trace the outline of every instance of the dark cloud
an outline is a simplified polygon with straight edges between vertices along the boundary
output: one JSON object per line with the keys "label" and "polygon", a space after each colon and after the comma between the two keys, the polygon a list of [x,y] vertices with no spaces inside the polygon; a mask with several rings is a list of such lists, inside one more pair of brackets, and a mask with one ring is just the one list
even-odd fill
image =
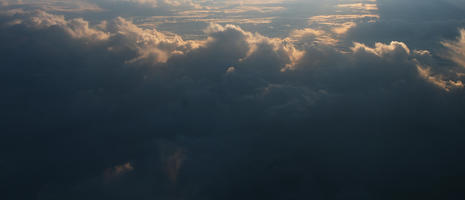
{"label": "dark cloud", "polygon": [[[336,38],[323,32],[315,32],[309,29],[301,30],[298,37],[272,38],[244,30],[237,26],[212,24],[206,29],[206,40],[185,40],[177,34],[140,28],[125,18],[116,18],[100,23],[90,23],[83,19],[74,19],[41,11],[18,11],[14,13],[2,13],[0,31],[1,76],[0,81],[1,136],[0,173],[3,199],[348,199],[460,199],[464,197],[462,185],[464,161],[462,157],[465,122],[463,83],[463,36],[438,38],[435,51],[415,45],[384,38],[372,42],[353,39],[351,35],[366,30],[377,33],[371,26],[385,27],[382,23],[361,25],[352,29],[346,37]],[[337,44],[324,42],[329,39],[339,40]]]}

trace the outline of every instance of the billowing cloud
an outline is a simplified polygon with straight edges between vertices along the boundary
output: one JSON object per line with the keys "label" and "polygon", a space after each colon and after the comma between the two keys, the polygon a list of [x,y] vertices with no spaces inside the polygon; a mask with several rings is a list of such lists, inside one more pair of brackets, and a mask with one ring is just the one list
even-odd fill
{"label": "billowing cloud", "polygon": [[[288,68],[295,66],[299,59],[303,56],[303,52],[298,50],[288,39],[272,38],[266,37],[260,34],[256,33],[247,32],[238,27],[233,25],[229,25],[223,26],[216,24],[212,24],[206,29],[206,33],[213,36],[219,36],[224,34],[231,33],[240,34],[243,39],[248,45],[248,49],[245,57],[239,59],[244,60],[256,53],[261,53],[256,51],[265,50],[260,48],[270,49],[273,54],[278,57],[281,62],[284,63],[283,69]],[[214,37],[209,39],[215,39]]]}
{"label": "billowing cloud", "polygon": [[[81,18],[78,18],[70,20],[66,20],[63,15],[54,15],[40,10],[33,12],[31,17],[26,19],[25,23],[33,26],[37,28],[47,28],[56,26],[61,28],[68,33],[71,37],[79,39],[86,39],[98,41],[99,40],[106,40],[110,37],[109,33],[103,31],[98,29],[99,25],[98,24],[95,28],[89,26],[89,22]],[[101,26],[105,24],[100,25]]]}
{"label": "billowing cloud", "polygon": [[121,47],[118,45],[124,45],[124,47],[139,51],[139,56],[129,61],[130,62],[135,62],[148,59],[154,62],[166,62],[170,56],[183,54],[186,52],[199,47],[202,43],[198,41],[185,41],[179,36],[175,34],[163,33],[156,30],[151,30],[139,28],[131,22],[121,18],[117,18],[114,22],[114,27],[116,33],[114,37],[115,39],[120,40],[117,46],[113,47],[110,47],[112,51]]}
{"label": "billowing cloud", "polygon": [[402,55],[406,55],[410,54],[410,50],[405,43],[394,41],[389,44],[377,43],[376,42],[375,47],[372,48],[360,43],[354,43],[354,47],[352,47],[352,51],[356,53],[361,52],[365,52],[376,55],[376,56],[383,57],[389,56],[392,54]]}

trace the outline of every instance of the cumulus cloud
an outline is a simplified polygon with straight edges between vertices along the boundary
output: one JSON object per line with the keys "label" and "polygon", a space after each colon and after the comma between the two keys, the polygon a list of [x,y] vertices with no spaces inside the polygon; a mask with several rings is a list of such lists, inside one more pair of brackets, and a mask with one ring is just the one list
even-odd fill
{"label": "cumulus cloud", "polygon": [[153,28],[152,30],[140,28],[130,21],[120,17],[109,22],[103,21],[99,24],[93,26],[89,26],[89,22],[81,18],[67,19],[62,15],[54,15],[41,10],[37,11],[24,13],[25,17],[21,18],[17,23],[23,23],[32,27],[42,29],[53,27],[58,27],[62,29],[72,37],[78,39],[83,39],[97,41],[103,41],[114,40],[117,45],[107,48],[112,51],[115,51],[127,48],[138,52],[139,56],[127,62],[137,62],[143,60],[149,60],[153,63],[166,62],[171,55],[180,55],[186,52],[199,47],[202,43],[199,41],[185,41],[178,35],[171,33],[162,33]]}
{"label": "cumulus cloud", "polygon": [[354,43],[354,45],[352,48],[353,53],[366,52],[381,57],[392,56],[392,54],[401,55],[408,55],[410,54],[410,50],[405,43],[396,41],[394,41],[389,44],[377,43],[376,42],[375,47],[369,47],[364,44],[358,43]]}
{"label": "cumulus cloud", "polygon": [[[324,62],[330,62],[331,57],[337,57],[342,60],[346,59],[359,64],[355,59],[366,60],[371,54],[387,62],[409,62],[413,60],[417,62],[415,55],[430,56],[427,50],[410,50],[405,43],[394,41],[389,44],[377,43],[372,47],[356,42],[350,48],[352,53],[348,54],[336,48],[328,51],[324,48],[330,48],[339,42],[331,36],[333,35],[323,30],[307,29],[294,30],[287,38],[273,38],[264,36],[258,33],[247,32],[235,25],[225,25],[211,24],[205,31],[209,38],[203,40],[185,40],[177,34],[166,32],[161,32],[155,29],[144,29],[121,17],[109,22],[105,21],[91,27],[88,22],[81,18],[67,19],[61,15],[55,15],[42,11],[33,12],[18,12],[18,14],[28,16],[19,22],[41,29],[52,27],[59,27],[72,37],[78,39],[86,39],[96,41],[106,41],[108,45],[107,50],[117,53],[129,50],[135,52],[136,56],[125,61],[129,63],[147,63],[151,64],[166,63],[175,55],[177,60],[183,56],[192,56],[202,52],[217,51],[233,55],[233,60],[223,65],[247,65],[271,57],[276,60],[277,71],[272,72],[273,66],[267,66],[263,69],[255,68],[265,74],[281,72],[298,68],[304,69],[316,65],[320,65]],[[433,76],[428,68],[419,64],[415,65],[419,75],[429,82],[446,90],[452,87],[461,88],[461,81],[442,81],[442,75]],[[456,42],[443,42],[443,45],[455,52],[455,57],[449,57],[457,62],[460,57],[460,40]],[[237,67],[223,69],[229,73],[237,71]],[[216,48],[234,47],[227,51]],[[335,69],[338,64],[333,64],[329,70]],[[230,54],[236,50],[236,55]],[[314,56],[319,54],[324,54],[319,57]]]}
{"label": "cumulus cloud", "polygon": [[110,36],[110,34],[101,30],[99,30],[98,26],[94,27],[90,27],[89,22],[81,18],[77,18],[69,20],[65,19],[64,15],[56,15],[45,12],[45,11],[38,10],[31,12],[17,12],[14,14],[26,14],[26,17],[16,23],[24,23],[33,27],[38,28],[45,29],[43,28],[57,27],[62,28],[66,32],[72,37],[78,39],[85,39],[97,41],[102,40],[107,40]]}
{"label": "cumulus cloud", "polygon": [[155,29],[144,29],[123,18],[119,17],[109,22],[105,21],[92,27],[89,24],[89,22],[81,18],[67,19],[62,15],[54,15],[41,10],[37,11],[17,14],[25,14],[18,23],[22,23],[41,29],[52,27],[57,27],[61,28],[72,37],[78,39],[86,39],[98,41],[108,40],[117,41],[115,46],[108,47],[110,51],[116,51],[127,48],[138,52],[139,56],[128,61],[131,63],[142,61],[149,61],[152,63],[165,63],[172,55],[182,55],[199,47],[213,44],[218,40],[226,40],[227,34],[235,34],[242,38],[247,45],[247,52],[245,56],[239,59],[243,60],[255,53],[259,47],[265,46],[271,49],[281,59],[284,64],[283,68],[293,67],[303,54],[290,41],[277,38],[269,38],[257,33],[247,32],[236,26],[232,25],[223,26],[216,24],[211,24],[204,32],[210,36],[205,40],[189,40],[185,41],[182,37],[176,34],[167,32],[161,32]]}
{"label": "cumulus cloud", "polygon": [[[213,44],[217,39],[228,39],[223,37],[230,33],[239,35],[247,43],[248,47],[246,55],[239,59],[243,60],[252,55],[256,52],[258,48],[264,47],[269,48],[278,56],[283,64],[283,68],[292,68],[298,61],[303,56],[303,52],[298,50],[290,40],[278,38],[269,38],[257,33],[248,32],[243,30],[239,27],[232,25],[222,26],[218,24],[211,24],[204,32],[210,36],[205,40],[189,40],[185,41],[182,37],[176,34],[167,32],[161,32],[155,29],[144,29],[123,18],[119,17],[109,23],[106,20],[90,28],[89,22],[81,18],[77,18],[68,20],[62,15],[54,15],[41,10],[37,11],[17,14],[25,14],[26,17],[17,22],[27,24],[37,28],[47,28],[55,26],[61,28],[73,38],[95,40],[116,40],[116,46],[109,47],[109,50],[115,51],[127,48],[138,52],[139,56],[128,61],[131,63],[142,61],[148,61],[152,63],[165,63],[172,55],[181,55],[205,45]],[[305,37],[301,34],[293,37],[299,39]],[[324,41],[325,43],[331,41]]]}
{"label": "cumulus cloud", "polygon": [[155,29],[151,30],[139,28],[131,22],[126,20],[123,18],[117,18],[114,22],[114,32],[116,33],[114,37],[117,39],[123,38],[115,47],[111,47],[112,51],[116,49],[121,45],[128,48],[136,50],[139,52],[139,56],[129,61],[130,62],[137,62],[143,60],[151,60],[156,63],[159,62],[165,62],[173,55],[181,55],[202,45],[202,42],[198,41],[185,41],[178,35],[170,33],[163,33],[156,30]]}
{"label": "cumulus cloud", "polygon": [[246,57],[241,59],[246,59],[261,50],[263,49],[259,49],[265,46],[265,48],[270,48],[275,55],[279,57],[280,61],[281,59],[285,64],[282,69],[290,68],[294,67],[301,58],[304,53],[296,48],[292,42],[287,39],[275,38],[271,38],[263,36],[257,33],[253,33],[244,31],[236,26],[228,25],[225,27],[219,27],[216,25],[217,31],[225,31],[228,29],[232,30],[237,31],[244,35],[247,42],[250,45]]}
{"label": "cumulus cloud", "polygon": [[21,9],[14,9],[4,13],[9,16],[20,15],[21,17],[10,22],[9,21],[9,25],[25,24],[32,27],[40,29],[46,29],[52,27],[58,27],[62,29],[66,32],[72,37],[78,39],[83,39],[97,41],[107,40],[110,36],[110,33],[104,31],[105,21],[93,27],[90,26],[89,22],[81,18],[76,18],[68,20],[62,15],[57,15],[46,12],[41,10],[29,11],[25,11]]}

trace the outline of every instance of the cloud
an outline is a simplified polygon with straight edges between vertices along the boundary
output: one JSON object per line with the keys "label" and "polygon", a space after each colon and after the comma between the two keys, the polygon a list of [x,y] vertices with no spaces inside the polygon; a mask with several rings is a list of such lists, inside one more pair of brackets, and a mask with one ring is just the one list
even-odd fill
{"label": "cloud", "polygon": [[465,67],[465,29],[461,29],[460,31],[460,35],[457,39],[456,41],[444,41],[440,43],[447,48],[448,48],[448,54],[446,57],[452,60],[462,67]]}
{"label": "cloud", "polygon": [[8,6],[9,4],[9,2],[5,0],[1,0],[0,3],[2,6]]}
{"label": "cloud", "polygon": [[203,46],[214,45],[217,40],[227,40],[226,34],[235,34],[247,43],[247,52],[245,56],[237,59],[245,59],[255,53],[257,49],[264,45],[268,48],[271,48],[287,67],[294,66],[303,53],[298,50],[288,41],[277,38],[271,38],[255,33],[247,32],[236,26],[232,25],[223,26],[216,24],[211,24],[205,31],[210,37],[203,41],[190,40],[186,41],[180,36],[174,33],[162,32],[155,29],[144,29],[123,18],[119,17],[109,23],[105,21],[92,27],[89,26],[89,22],[81,18],[67,20],[63,15],[56,15],[41,11],[36,11],[31,13],[26,13],[24,19],[19,22],[41,29],[52,27],[60,27],[73,38],[80,39],[85,39],[98,41],[110,40],[117,45],[108,48],[112,51],[118,51],[124,49],[130,49],[138,52],[139,56],[127,61],[131,63],[142,61],[153,63],[165,63],[172,55],[182,55],[188,52]]}
{"label": "cloud", "polygon": [[418,71],[421,77],[435,85],[445,90],[445,91],[449,91],[452,89],[462,89],[464,86],[462,82],[463,81],[457,80],[459,81],[448,80],[444,80],[443,76],[439,74],[440,75],[432,75],[431,72],[431,68],[425,68],[421,66],[417,66]]}
{"label": "cloud", "polygon": [[[224,40],[227,38],[220,38],[228,34],[235,34],[244,39],[248,46],[247,54],[241,59],[245,59],[255,53],[257,49],[264,45],[268,48],[271,48],[284,64],[283,68],[290,68],[295,65],[303,54],[289,41],[278,38],[269,38],[257,33],[247,32],[236,26],[232,25],[223,26],[216,24],[211,24],[205,31],[210,37],[206,40],[202,41],[190,40],[186,41],[180,36],[174,33],[162,32],[155,29],[144,29],[123,18],[119,17],[109,23],[106,20],[92,27],[89,26],[89,22],[81,18],[77,18],[68,20],[62,15],[56,15],[48,13],[44,11],[33,11],[35,12],[22,13],[27,17],[18,22],[27,24],[36,28],[60,27],[72,37],[78,39],[85,39],[97,41],[111,40],[118,45],[109,47],[110,51],[118,51],[126,48],[138,52],[139,56],[127,61],[131,63],[142,61],[153,63],[166,63],[171,56],[176,55],[182,55],[199,47],[214,44],[216,40]],[[294,37],[304,37],[302,35]]]}
{"label": "cloud", "polygon": [[357,9],[365,11],[369,11],[378,10],[377,5],[374,3],[367,3],[369,4],[361,3],[352,3],[350,4],[338,4],[337,7],[342,8]]}
{"label": "cloud", "polygon": [[[202,39],[190,40],[171,32],[139,27],[132,19],[120,17],[103,21],[68,17],[41,11],[16,10],[2,17],[0,29],[0,54],[2,58],[0,88],[2,92],[0,117],[7,124],[1,128],[1,163],[8,163],[1,175],[8,181],[7,194],[12,199],[28,198],[51,199],[289,199],[304,197],[310,199],[350,197],[365,199],[382,194],[396,198],[426,196],[452,190],[450,182],[462,180],[459,175],[463,165],[456,162],[464,148],[461,144],[464,115],[462,73],[454,67],[459,64],[461,38],[442,42],[450,57],[438,57],[437,51],[422,49],[401,41],[364,42],[345,37],[343,32],[308,28],[296,29],[284,37],[271,37],[234,25],[209,24]],[[112,177],[110,182],[101,183],[101,177]],[[447,177],[438,182],[430,176]],[[351,29],[365,29],[358,24]],[[432,189],[431,184],[441,185]]]}
{"label": "cloud", "polygon": [[352,22],[345,22],[345,23],[338,25],[333,28],[332,27],[332,32],[336,33],[337,34],[343,34],[347,33],[347,31],[356,26],[356,23]]}
{"label": "cloud", "polygon": [[[460,35],[456,41],[441,41],[442,46],[446,48],[444,53],[440,54],[442,57],[456,63],[459,66],[441,67],[447,69],[447,70],[442,69],[438,66],[432,67],[425,64],[418,63],[417,68],[420,75],[422,77],[429,82],[444,90],[448,92],[452,90],[461,89],[464,87],[461,76],[465,62],[463,58],[465,55],[463,50],[465,46],[464,39],[465,31],[461,28]],[[414,53],[420,56],[425,57],[430,57],[432,56],[430,52],[425,50],[421,51],[416,50]]]}
{"label": "cloud", "polygon": [[128,162],[126,163],[121,165],[117,165],[112,168],[109,168],[105,170],[104,175],[105,178],[108,182],[110,180],[126,174],[134,170],[134,168],[130,162]]}
{"label": "cloud", "polygon": [[[222,26],[218,24],[212,24],[204,31],[211,37],[206,41],[215,44],[217,42],[230,42],[228,37],[229,33],[235,35],[247,45],[242,51],[247,53],[242,57],[239,58],[239,61],[244,61],[248,59],[256,54],[260,54],[262,50],[270,50],[274,57],[275,55],[281,64],[282,62],[282,69],[291,68],[296,65],[296,64],[303,55],[303,52],[297,49],[292,42],[287,39],[276,38],[272,38],[264,36],[258,33],[254,33],[245,31],[239,27],[234,25],[230,25]],[[205,44],[209,47],[209,43]]]}
{"label": "cloud", "polygon": [[114,22],[113,28],[115,33],[114,37],[118,42],[118,46],[111,47],[112,51],[122,47],[119,45],[138,51],[139,56],[127,62],[137,62],[143,60],[150,60],[155,63],[166,62],[173,55],[181,55],[202,45],[202,41],[184,41],[179,35],[168,33],[163,33],[156,30],[155,29],[151,30],[139,28],[131,22],[126,20],[123,18],[117,18]]}
{"label": "cloud", "polygon": [[360,43],[354,43],[354,45],[351,50],[355,53],[365,52],[368,53],[373,54],[380,57],[393,56],[390,54],[402,55],[406,55],[410,54],[410,50],[405,43],[396,41],[394,41],[389,44],[377,43],[376,42],[375,47],[372,48]]}
{"label": "cloud", "polygon": [[[275,38],[267,37],[257,33],[248,32],[235,25],[225,25],[211,24],[205,31],[208,37],[204,40],[185,40],[180,36],[173,33],[159,31],[155,29],[144,29],[121,17],[109,22],[103,22],[91,27],[88,22],[82,19],[66,19],[62,16],[50,14],[42,11],[37,11],[24,22],[37,28],[44,29],[51,27],[60,27],[73,38],[80,39],[88,39],[94,41],[102,41],[107,45],[106,50],[115,54],[120,54],[124,52],[134,52],[122,57],[127,58],[125,64],[151,65],[166,64],[170,66],[183,60],[198,59],[212,62],[196,70],[208,72],[206,77],[216,76],[227,72],[239,77],[246,73],[254,71],[260,75],[254,78],[266,80],[265,85],[261,84],[251,87],[260,90],[273,85],[281,85],[281,76],[285,77],[303,70],[316,70],[325,78],[316,78],[321,84],[335,81],[336,85],[323,89],[329,91],[341,82],[334,78],[339,76],[326,77],[326,73],[340,74],[343,70],[350,74],[352,70],[359,72],[362,68],[367,71],[355,75],[354,79],[360,76],[366,77],[368,81],[384,83],[379,80],[389,80],[390,75],[377,80],[368,77],[381,75],[379,74],[372,75],[364,73],[380,73],[376,70],[392,73],[392,78],[399,78],[397,73],[402,74],[402,66],[407,65],[405,70],[417,72],[408,75],[413,77],[402,77],[408,79],[418,76],[448,91],[452,87],[460,88],[460,81],[441,81],[443,76],[433,76],[427,68],[417,66],[424,66],[416,59],[416,55],[423,56],[427,55],[425,50],[410,50],[405,43],[394,41],[388,44],[377,43],[372,47],[356,42],[349,48],[351,52],[345,52],[333,46],[339,41],[333,38],[332,34],[322,30],[308,29],[294,30],[287,38]],[[191,76],[189,69],[183,69],[185,66],[171,66],[187,71],[183,72],[187,76]],[[369,62],[379,63],[380,67],[367,67]],[[296,76],[294,82],[306,82],[301,78]],[[218,57],[218,63],[213,62],[215,56]],[[288,70],[296,70],[296,72],[284,73]],[[388,65],[399,66],[389,69]],[[341,78],[351,80],[351,76]],[[351,64],[345,67],[340,65]],[[214,70],[209,72],[207,68]],[[299,87],[309,87],[304,85]],[[318,87],[313,89],[318,91]]]}
{"label": "cloud", "polygon": [[167,5],[175,7],[186,6],[194,8],[201,8],[201,6],[200,5],[195,3],[194,1],[190,0],[163,0],[162,2]]}
{"label": "cloud", "polygon": [[235,69],[236,70],[234,66],[231,66],[227,68],[226,73],[229,74],[234,73]]}
{"label": "cloud", "polygon": [[309,28],[305,28],[307,29],[298,29],[291,32],[289,38],[293,41],[299,43],[303,43],[305,47],[313,44],[311,43],[315,43],[325,45],[330,45],[332,46],[337,44],[338,40],[334,38],[324,30],[317,30]]}
{"label": "cloud", "polygon": [[159,141],[157,147],[158,145],[160,156],[160,161],[162,164],[162,171],[164,172],[171,183],[174,184],[176,183],[178,178],[179,172],[181,168],[186,156],[185,154],[185,150],[175,144],[165,141]]}
{"label": "cloud", "polygon": [[143,29],[138,27],[130,21],[120,17],[110,22],[104,21],[92,27],[89,24],[89,22],[81,18],[77,18],[68,20],[62,15],[54,15],[41,10],[30,13],[26,13],[26,16],[18,23],[23,23],[39,29],[44,29],[52,27],[58,27],[62,29],[73,38],[97,41],[106,41],[111,40],[110,43],[117,43],[117,45],[108,47],[109,50],[116,51],[126,48],[138,52],[139,56],[127,61],[130,62],[137,62],[143,60],[149,60],[154,63],[165,62],[173,55],[179,55],[191,50],[197,48],[201,45],[201,41],[185,41],[178,35],[170,33],[163,33],[156,30]]}
{"label": "cloud", "polygon": [[157,7],[158,3],[158,0],[126,0],[126,1],[139,4],[144,5],[152,6],[153,7]]}
{"label": "cloud", "polygon": [[126,2],[132,3],[143,6],[149,6],[154,8],[161,7],[167,8],[174,7],[183,7],[194,8],[198,8],[202,7],[198,4],[194,3],[194,1],[190,0],[108,0],[106,1]]}
{"label": "cloud", "polygon": [[45,10],[51,12],[72,12],[76,13],[81,12],[98,12],[102,10],[98,5],[87,0],[2,0],[0,3],[4,6],[19,6]]}
{"label": "cloud", "polygon": [[38,10],[33,12],[21,13],[15,13],[18,14],[25,14],[28,16],[19,23],[24,23],[34,27],[44,29],[52,27],[57,27],[61,28],[66,32],[72,37],[78,39],[85,39],[97,41],[103,40],[107,40],[110,36],[110,34],[98,29],[98,26],[94,27],[90,27],[88,22],[81,18],[77,18],[69,20],[65,19],[64,15],[56,15],[45,12],[45,11]]}

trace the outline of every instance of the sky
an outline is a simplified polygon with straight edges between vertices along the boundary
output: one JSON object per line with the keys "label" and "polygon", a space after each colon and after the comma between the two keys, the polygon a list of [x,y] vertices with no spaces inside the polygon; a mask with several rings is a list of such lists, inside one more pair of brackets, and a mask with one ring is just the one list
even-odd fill
{"label": "sky", "polygon": [[355,199],[360,200],[465,199],[465,156],[465,2],[461,0],[146,0],[0,0],[0,189],[0,199],[69,200],[139,199],[180,200],[258,200],[305,199],[326,200]]}

